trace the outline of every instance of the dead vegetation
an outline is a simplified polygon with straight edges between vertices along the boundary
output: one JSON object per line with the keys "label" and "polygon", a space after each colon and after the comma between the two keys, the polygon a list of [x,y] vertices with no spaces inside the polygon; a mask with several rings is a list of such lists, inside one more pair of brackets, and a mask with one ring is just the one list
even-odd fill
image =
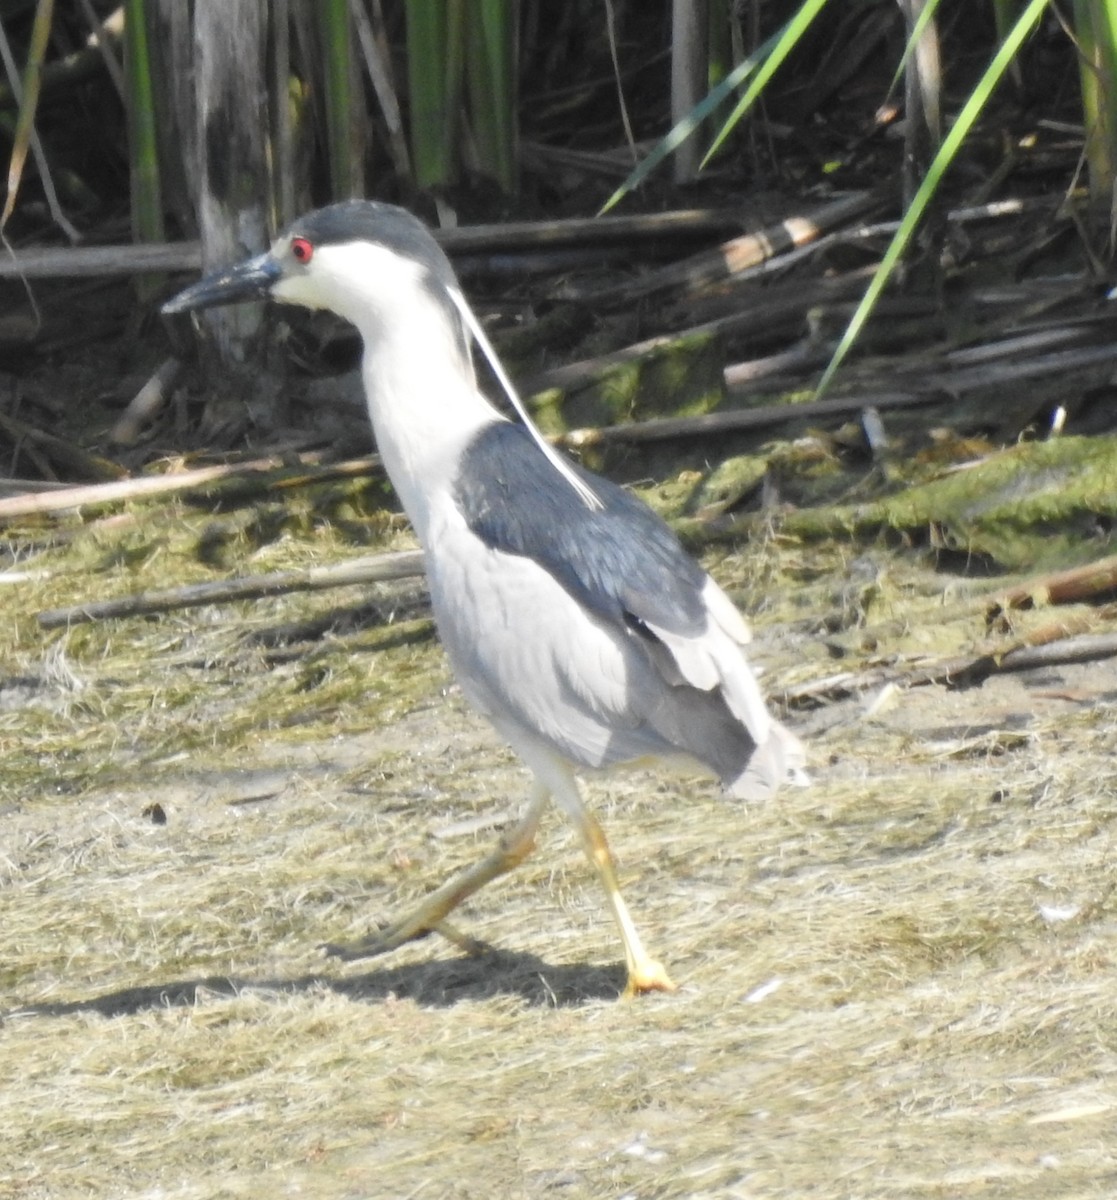
{"label": "dead vegetation", "polygon": [[[1113,972],[1114,660],[1049,666],[952,691],[941,684],[856,687],[882,666],[984,653],[1053,618],[1045,607],[986,620],[1006,581],[936,574],[929,551],[789,537],[776,516],[749,549],[710,562],[754,617],[769,690],[778,697],[840,669],[855,678],[839,698],[804,698],[794,718],[810,736],[816,786],[751,810],[726,803],[706,779],[653,771],[610,776],[591,786],[642,931],[682,985],[679,995],[620,1004],[616,938],[579,848],[556,816],[526,866],[470,903],[461,923],[495,948],[473,960],[433,937],[384,959],[342,967],[320,958],[319,941],[358,934],[481,853],[524,795],[524,774],[457,697],[428,628],[416,580],[324,593],[298,592],[40,632],[35,614],[64,602],[211,580],[214,546],[224,574],[303,571],[353,552],[347,541],[399,549],[408,543],[351,484],[303,488],[264,518],[256,507],[218,516],[175,499],[63,525],[8,572],[0,713],[4,839],[0,851],[0,1077],[5,1080],[0,1196],[240,1196],[991,1197],[1110,1196],[1117,1176]],[[1106,613],[1077,597],[1060,615],[1111,630]],[[686,477],[657,497],[676,506],[707,482]],[[344,486],[349,524],[329,522]],[[817,459],[800,448],[803,481]]]}

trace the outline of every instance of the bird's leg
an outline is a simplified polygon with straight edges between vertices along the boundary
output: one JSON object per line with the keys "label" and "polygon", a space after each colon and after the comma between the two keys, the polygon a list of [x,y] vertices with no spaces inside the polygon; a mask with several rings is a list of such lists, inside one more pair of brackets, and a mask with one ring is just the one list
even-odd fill
{"label": "bird's leg", "polygon": [[601,825],[583,804],[573,774],[568,772],[564,786],[554,786],[555,798],[577,827],[582,838],[585,851],[603,884],[612,913],[620,932],[626,958],[627,982],[624,994],[627,998],[650,991],[676,991],[676,986],[661,963],[650,957],[642,943],[620,891],[615,871],[613,857]]}
{"label": "bird's leg", "polygon": [[474,952],[483,948],[483,943],[460,933],[444,919],[467,898],[492,880],[512,870],[532,852],[540,819],[550,793],[542,783],[535,780],[528,808],[518,822],[503,834],[494,850],[482,860],[454,876],[428,895],[414,911],[383,929],[355,942],[340,944],[326,944],[323,948],[327,954],[349,960],[373,956],[389,951],[436,930],[465,949]]}

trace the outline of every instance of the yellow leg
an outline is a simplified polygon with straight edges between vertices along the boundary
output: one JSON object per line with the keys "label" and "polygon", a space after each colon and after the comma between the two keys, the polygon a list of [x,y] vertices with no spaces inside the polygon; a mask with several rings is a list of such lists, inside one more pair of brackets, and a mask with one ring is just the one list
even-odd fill
{"label": "yellow leg", "polygon": [[494,850],[479,862],[454,876],[424,899],[417,909],[383,929],[355,942],[339,944],[326,944],[323,948],[328,954],[348,961],[385,953],[436,930],[472,953],[483,948],[483,944],[457,931],[445,918],[462,902],[489,882],[513,869],[529,855],[534,848],[536,832],[549,795],[547,788],[537,779],[534,783],[529,805],[520,821],[503,835]]}
{"label": "yellow leg", "polygon": [[568,771],[561,787],[553,780],[555,798],[577,827],[582,838],[585,851],[603,884],[609,905],[621,936],[626,960],[627,982],[624,994],[626,998],[652,991],[675,992],[676,986],[661,963],[650,957],[642,943],[620,891],[614,867],[614,860],[601,825],[583,804],[573,774]]}

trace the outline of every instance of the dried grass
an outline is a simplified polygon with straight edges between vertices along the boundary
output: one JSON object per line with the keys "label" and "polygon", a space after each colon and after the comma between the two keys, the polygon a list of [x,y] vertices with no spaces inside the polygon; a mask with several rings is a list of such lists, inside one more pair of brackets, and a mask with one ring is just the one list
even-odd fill
{"label": "dried grass", "polygon": [[[342,967],[322,961],[315,944],[362,931],[488,848],[495,821],[525,792],[523,773],[456,697],[434,645],[361,627],[270,658],[256,635],[361,597],[304,597],[40,636],[32,612],[89,594],[98,579],[122,590],[203,574],[188,557],[198,518],[173,507],[153,514],[143,539],[161,550],[94,574],[89,533],[37,561],[51,577],[8,587],[15,622],[1,660],[0,990],[1,1197],[645,1197],[1110,1197],[1117,1188],[1117,994],[1114,990],[1114,666],[1096,663],[956,693],[920,688],[866,719],[857,704],[813,715],[816,785],[758,809],[727,804],[704,779],[639,771],[593,782],[589,791],[615,846],[627,895],[647,940],[683,985],[678,995],[620,1004],[616,938],[577,844],[556,816],[522,870],[477,896],[459,922],[500,949],[472,960],[432,937],[383,960]],[[908,559],[889,560],[870,593],[849,590],[856,571],[819,554],[806,561],[773,539],[749,575],[732,559],[717,570],[751,594],[773,685],[830,669],[817,625],[826,612],[849,659],[919,647],[959,651],[984,637],[976,605],[962,597],[943,608],[941,584]],[[328,530],[241,552],[256,570],[338,553]],[[157,802],[167,824],[143,816]]]}

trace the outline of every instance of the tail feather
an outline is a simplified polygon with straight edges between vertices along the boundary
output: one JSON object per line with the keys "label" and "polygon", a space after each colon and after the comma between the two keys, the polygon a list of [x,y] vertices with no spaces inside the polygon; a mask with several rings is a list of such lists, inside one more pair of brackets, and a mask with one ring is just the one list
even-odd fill
{"label": "tail feather", "polygon": [[[801,740],[771,716],[756,678],[743,652],[750,637],[748,626],[724,591],[709,577],[703,590],[708,625],[697,637],[645,622],[645,626],[658,640],[658,647],[648,649],[662,678],[671,685],[667,702],[653,720],[654,727],[672,742],[714,768],[732,796],[747,800],[768,800],[783,784],[807,785],[806,756]],[[688,698],[669,695],[680,685],[686,685],[711,699],[697,704],[693,691]]]}
{"label": "tail feather", "polygon": [[647,627],[666,648],[673,663],[663,674],[673,683],[679,678],[702,691],[718,690],[732,713],[742,724],[756,743],[762,744],[769,739],[771,720],[761,691],[742,648],[750,639],[749,627],[728,597],[712,578],[707,577],[703,593],[708,621],[707,629],[698,637],[682,634],[647,622]]}

